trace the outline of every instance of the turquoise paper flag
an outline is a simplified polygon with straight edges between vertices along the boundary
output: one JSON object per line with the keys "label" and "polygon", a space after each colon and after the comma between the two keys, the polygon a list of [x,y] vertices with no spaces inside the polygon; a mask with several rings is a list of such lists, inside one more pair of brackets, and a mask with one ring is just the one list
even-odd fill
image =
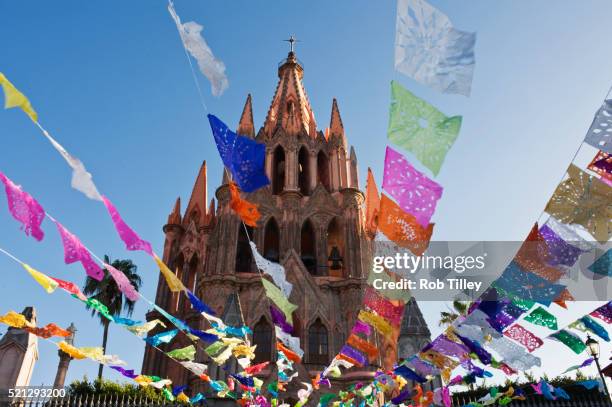
{"label": "turquoise paper flag", "polygon": [[144,338],[145,341],[151,345],[156,347],[162,344],[169,343],[179,332],[178,328],[173,330],[165,331],[155,335]]}
{"label": "turquoise paper flag", "polygon": [[398,83],[392,80],[391,85],[391,101],[388,132],[389,140],[415,155],[417,159],[432,171],[434,175],[438,174],[446,155],[458,136],[462,121],[462,116],[448,117],[427,102],[417,97]]}

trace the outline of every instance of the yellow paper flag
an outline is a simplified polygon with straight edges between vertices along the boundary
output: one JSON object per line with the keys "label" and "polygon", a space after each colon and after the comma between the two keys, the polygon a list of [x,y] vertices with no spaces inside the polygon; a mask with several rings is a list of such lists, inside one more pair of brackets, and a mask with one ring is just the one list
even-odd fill
{"label": "yellow paper flag", "polygon": [[186,289],[182,283],[178,278],[158,256],[154,256],[155,261],[157,264],[168,285],[169,289],[173,292],[178,292],[182,291]]}
{"label": "yellow paper flag", "polygon": [[272,283],[268,281],[263,277],[261,280],[266,292],[266,294],[274,303],[285,315],[287,322],[292,325],[293,323],[292,314],[297,308],[297,306],[289,302],[289,301],[284,295],[279,288]]}
{"label": "yellow paper flag", "polygon": [[0,322],[12,327],[17,328],[30,327],[34,327],[34,324],[26,320],[25,316],[14,311],[10,311],[5,315],[0,317]]}
{"label": "yellow paper flag", "polygon": [[7,109],[11,108],[18,107],[25,113],[29,116],[32,121],[37,122],[38,118],[37,113],[35,112],[26,96],[22,93],[0,72],[0,84],[3,88],[5,96],[5,108]]}
{"label": "yellow paper flag", "polygon": [[56,345],[65,353],[76,359],[81,360],[79,359],[84,359],[88,356],[82,352],[77,348],[63,341],[60,342]]}
{"label": "yellow paper flag", "polygon": [[24,263],[22,263],[23,268],[34,278],[36,282],[40,284],[45,290],[48,293],[53,293],[58,286],[58,283],[46,275],[34,269],[28,265]]}

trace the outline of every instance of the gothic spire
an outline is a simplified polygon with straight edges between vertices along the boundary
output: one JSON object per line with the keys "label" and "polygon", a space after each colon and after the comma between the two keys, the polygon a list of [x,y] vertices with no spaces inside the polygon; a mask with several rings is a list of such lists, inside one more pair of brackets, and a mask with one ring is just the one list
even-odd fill
{"label": "gothic spire", "polygon": [[193,188],[191,196],[184,215],[184,220],[191,219],[195,210],[199,214],[198,221],[203,221],[206,214],[206,210],[208,202],[207,193],[207,170],[206,161],[204,161],[200,169]]}
{"label": "gothic spire", "polygon": [[332,109],[330,123],[330,134],[340,136],[344,136],[344,129],[337,102],[337,101],[334,97],[332,104]]}
{"label": "gothic spire", "polygon": [[316,123],[313,112],[304,87],[302,81],[304,69],[293,51],[290,51],[287,58],[282,62],[278,70],[279,81],[263,127],[265,133],[269,138],[273,135],[276,129],[280,127],[289,135],[296,135],[304,133],[313,138],[317,137],[316,130]]}
{"label": "gothic spire", "polygon": [[237,133],[241,135],[249,136],[253,139],[255,136],[255,131],[253,117],[252,105],[252,101],[251,94],[248,94],[247,98],[238,126]]}
{"label": "gothic spire", "polygon": [[406,335],[413,336],[421,336],[430,338],[431,334],[419,307],[415,299],[411,298],[406,304],[400,331],[400,336]]}
{"label": "gothic spire", "polygon": [[170,215],[169,215],[167,224],[169,224],[180,225],[182,220],[181,217],[181,204],[180,197],[178,197],[175,203],[173,210]]}

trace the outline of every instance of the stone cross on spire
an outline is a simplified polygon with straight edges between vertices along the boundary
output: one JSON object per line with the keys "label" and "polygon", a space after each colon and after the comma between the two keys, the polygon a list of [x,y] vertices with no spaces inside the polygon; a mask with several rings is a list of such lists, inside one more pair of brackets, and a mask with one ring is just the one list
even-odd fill
{"label": "stone cross on spire", "polygon": [[302,42],[296,38],[295,37],[294,35],[290,35],[290,38],[283,41],[291,43],[290,44],[290,52],[293,53],[294,51],[294,44],[297,42]]}

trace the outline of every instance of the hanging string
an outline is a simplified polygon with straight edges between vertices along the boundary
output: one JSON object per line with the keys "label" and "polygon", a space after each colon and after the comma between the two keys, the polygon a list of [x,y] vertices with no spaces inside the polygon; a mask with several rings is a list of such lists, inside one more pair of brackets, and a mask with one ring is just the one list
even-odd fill
{"label": "hanging string", "polygon": [[[181,42],[184,52],[189,64],[192,77],[198,92],[199,98],[205,113],[205,115],[208,111],[198,79],[190,56],[189,55],[188,51],[185,46],[181,37]],[[169,6],[174,7],[172,0],[168,0]],[[179,32],[179,37],[181,35],[180,30]]]}
{"label": "hanging string", "polygon": [[[584,139],[583,139],[578,148],[575,152],[572,158],[568,167],[562,175],[556,185],[560,185],[563,181],[568,173],[569,166],[574,163],[575,159],[579,154],[585,144]],[[601,104],[605,103],[605,102],[612,91],[612,84],[602,101]],[[536,219],[540,220],[544,217],[546,212],[545,208],[547,204],[545,204],[544,208]],[[596,119],[596,115],[594,115],[591,125],[590,124],[589,129],[591,128]]]}

